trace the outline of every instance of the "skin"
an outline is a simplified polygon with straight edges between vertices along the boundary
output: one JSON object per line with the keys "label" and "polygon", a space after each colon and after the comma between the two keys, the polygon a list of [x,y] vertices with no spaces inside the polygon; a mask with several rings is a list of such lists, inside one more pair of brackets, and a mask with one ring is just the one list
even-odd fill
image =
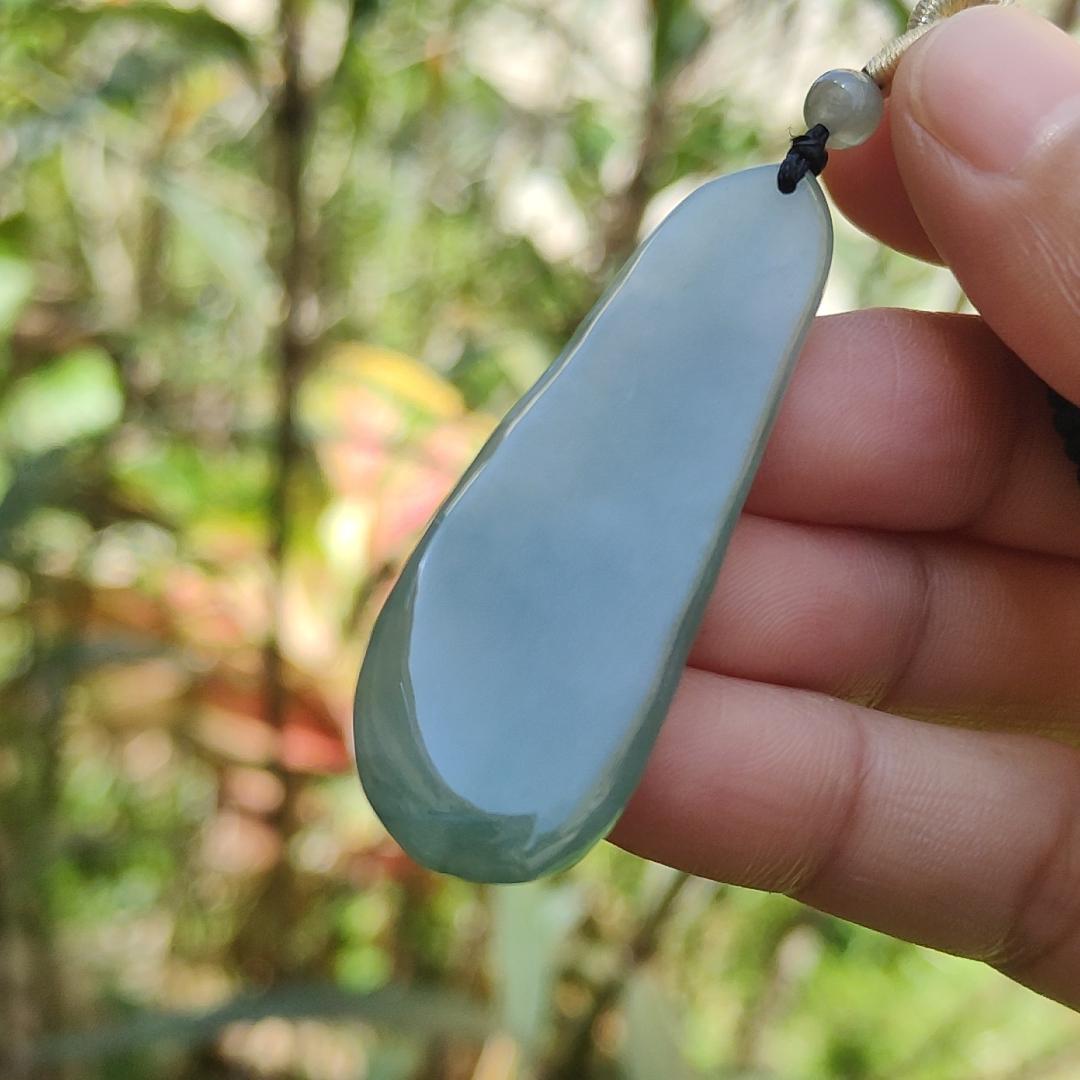
{"label": "skin", "polygon": [[1040,993],[1080,1008],[1080,585],[1080,486],[1050,425],[1044,382],[1080,402],[1080,44],[1020,8],[983,7],[955,16],[931,32],[901,63],[882,130],[864,147],[834,154],[826,177],[839,206],[856,223],[895,248],[949,264],[981,314],[980,318],[876,310],[818,320],[803,356],[674,704],[640,788],[611,838],[639,855],[719,880],[793,895],[809,905],[908,940],[985,961]]}

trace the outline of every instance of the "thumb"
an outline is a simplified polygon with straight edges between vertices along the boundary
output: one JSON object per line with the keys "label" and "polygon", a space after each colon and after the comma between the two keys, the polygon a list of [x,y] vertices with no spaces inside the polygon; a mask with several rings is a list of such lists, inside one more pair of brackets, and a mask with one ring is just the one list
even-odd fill
{"label": "thumb", "polygon": [[969,297],[995,332],[1045,380],[1076,402],[1080,396],[1080,45],[1048,22],[1016,8],[981,7],[950,17],[917,44],[899,68],[891,102],[893,146],[899,171],[916,213],[937,251],[952,268]]}

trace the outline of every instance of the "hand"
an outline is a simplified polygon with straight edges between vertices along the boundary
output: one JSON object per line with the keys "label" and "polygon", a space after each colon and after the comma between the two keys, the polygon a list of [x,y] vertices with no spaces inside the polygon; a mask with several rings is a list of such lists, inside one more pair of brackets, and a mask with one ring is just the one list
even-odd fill
{"label": "hand", "polygon": [[820,320],[810,338],[671,712],[643,782],[612,839],[641,855],[724,881],[792,894],[815,907],[913,941],[984,960],[1045,995],[1080,1008],[1080,550],[1080,485],[1051,426],[1044,382],[1080,402],[1080,44],[1022,10],[985,7],[956,16],[932,31],[901,63],[884,128],[864,148],[835,154],[827,176],[839,205],[859,224],[893,246],[951,266],[983,318],[873,310]]}

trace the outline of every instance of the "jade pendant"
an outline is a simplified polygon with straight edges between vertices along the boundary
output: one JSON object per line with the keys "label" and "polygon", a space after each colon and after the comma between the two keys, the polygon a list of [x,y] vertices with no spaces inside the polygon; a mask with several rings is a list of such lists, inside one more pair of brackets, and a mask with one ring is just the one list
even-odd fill
{"label": "jade pendant", "polygon": [[633,256],[558,359],[507,416],[439,511],[405,567],[375,625],[357,690],[355,712],[356,755],[365,792],[384,825],[410,855],[430,868],[480,882],[519,882],[568,867],[609,830],[634,790],[664,718],[795,360],[818,305],[831,258],[832,228],[824,197],[811,178],[789,197],[777,193],[775,167],[762,167],[707,183],[682,202]]}

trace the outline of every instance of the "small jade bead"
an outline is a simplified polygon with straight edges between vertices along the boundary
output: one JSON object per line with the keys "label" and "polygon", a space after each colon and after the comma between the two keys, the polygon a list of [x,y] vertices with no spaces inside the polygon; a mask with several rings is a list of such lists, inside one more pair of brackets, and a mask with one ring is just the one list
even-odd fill
{"label": "small jade bead", "polygon": [[880,124],[884,109],[884,100],[881,90],[865,72],[837,68],[825,73],[813,83],[806,98],[804,114],[808,128],[823,124],[829,131],[830,135],[827,145],[830,149],[843,149],[859,145],[867,141]]}

